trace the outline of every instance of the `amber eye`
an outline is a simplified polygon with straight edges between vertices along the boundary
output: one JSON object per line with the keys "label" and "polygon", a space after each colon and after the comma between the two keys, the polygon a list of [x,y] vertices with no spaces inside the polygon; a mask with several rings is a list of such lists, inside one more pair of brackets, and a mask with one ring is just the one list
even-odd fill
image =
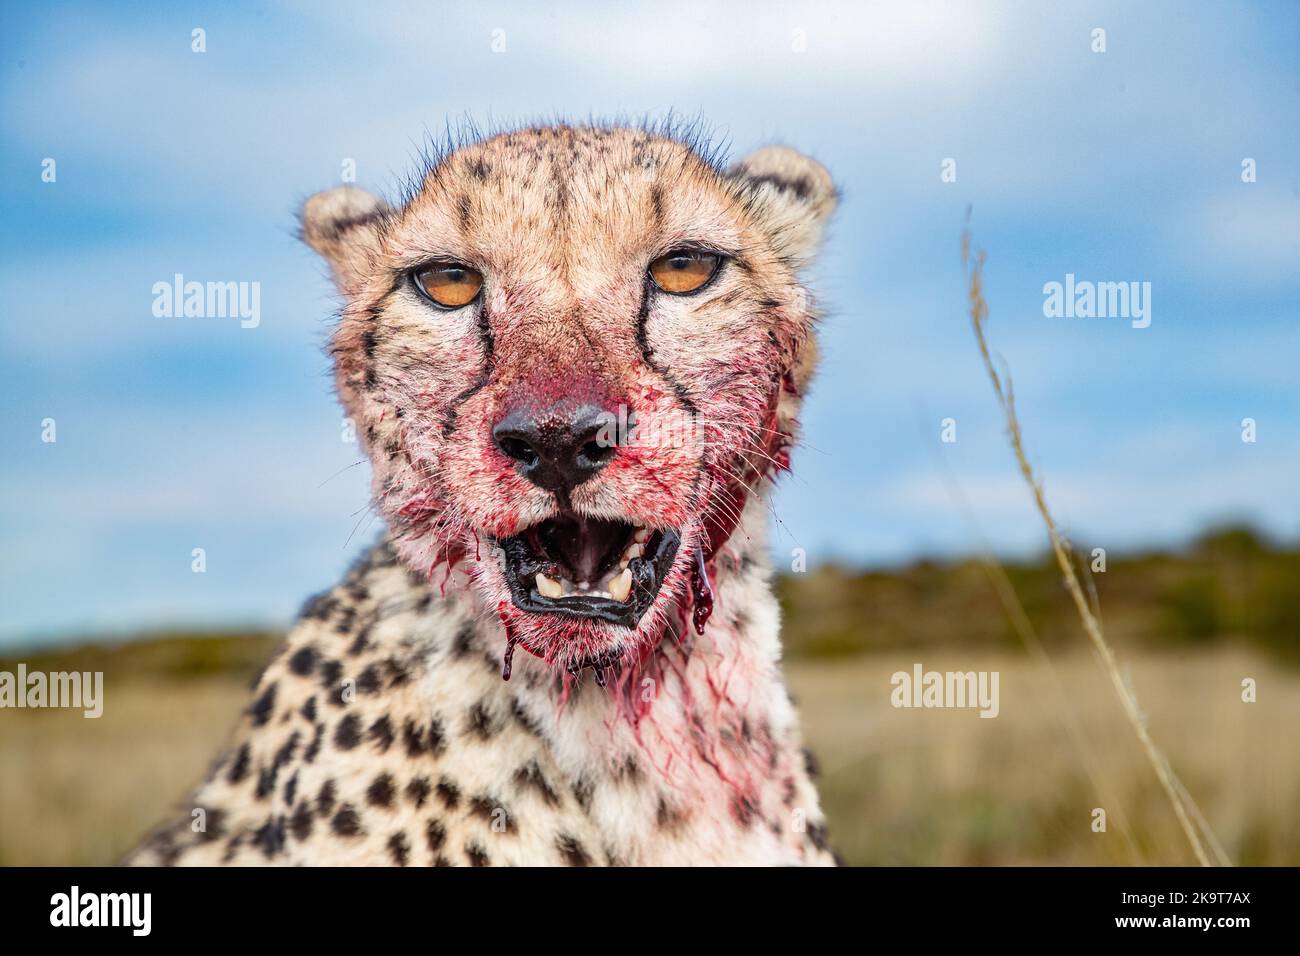
{"label": "amber eye", "polygon": [[687,294],[702,288],[715,274],[721,261],[721,256],[715,253],[697,250],[675,250],[653,261],[649,268],[650,275],[660,290],[672,294]]}
{"label": "amber eye", "polygon": [[437,304],[446,308],[458,308],[470,304],[478,295],[483,285],[483,277],[479,272],[467,266],[456,263],[442,263],[425,268],[415,274],[414,278],[425,294]]}

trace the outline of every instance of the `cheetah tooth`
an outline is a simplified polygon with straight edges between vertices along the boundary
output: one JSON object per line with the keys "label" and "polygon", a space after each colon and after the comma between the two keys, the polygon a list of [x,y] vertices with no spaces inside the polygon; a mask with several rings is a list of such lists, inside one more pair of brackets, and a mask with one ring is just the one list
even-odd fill
{"label": "cheetah tooth", "polygon": [[563,586],[560,582],[550,578],[544,574],[539,572],[536,576],[535,581],[538,592],[543,596],[552,599],[561,597],[564,592]]}
{"label": "cheetah tooth", "polygon": [[619,602],[625,602],[630,595],[632,582],[632,574],[631,569],[625,568],[620,574],[610,580],[608,590],[611,598]]}

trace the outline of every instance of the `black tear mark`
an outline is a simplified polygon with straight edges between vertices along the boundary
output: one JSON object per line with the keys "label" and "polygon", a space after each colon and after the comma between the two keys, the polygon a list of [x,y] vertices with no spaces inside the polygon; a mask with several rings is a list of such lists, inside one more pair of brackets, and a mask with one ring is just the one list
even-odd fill
{"label": "black tear mark", "polygon": [[484,361],[477,380],[453,399],[443,426],[443,438],[449,438],[456,427],[460,406],[489,384],[495,349],[495,342],[489,310],[484,302],[479,307],[476,325],[484,357]]}
{"label": "black tear mark", "polygon": [[639,307],[636,326],[636,340],[644,362],[668,384],[688,412],[693,415],[698,414],[698,410],[685,387],[678,381],[654,358],[653,348],[649,345],[647,327],[652,291],[651,281],[648,277],[643,285],[641,302]]}

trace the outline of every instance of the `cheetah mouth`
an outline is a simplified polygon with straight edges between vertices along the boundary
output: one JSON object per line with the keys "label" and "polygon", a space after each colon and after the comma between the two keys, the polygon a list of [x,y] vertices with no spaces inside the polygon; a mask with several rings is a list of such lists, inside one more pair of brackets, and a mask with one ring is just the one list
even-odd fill
{"label": "cheetah mouth", "polygon": [[544,521],[500,543],[505,555],[506,579],[515,607],[533,614],[555,614],[573,618],[599,621],[634,628],[653,603],[680,547],[680,534],[674,529],[652,529],[627,522],[566,514]]}

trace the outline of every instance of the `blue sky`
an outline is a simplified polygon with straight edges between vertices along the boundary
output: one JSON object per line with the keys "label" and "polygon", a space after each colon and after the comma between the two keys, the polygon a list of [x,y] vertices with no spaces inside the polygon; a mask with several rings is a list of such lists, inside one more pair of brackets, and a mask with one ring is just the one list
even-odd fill
{"label": "blue sky", "polygon": [[[1285,539],[1300,533],[1300,80],[1300,7],[1293,3],[1115,4],[367,4],[48,4],[6,7],[0,37],[2,239],[0,353],[0,644],[161,626],[283,623],[308,593],[326,587],[378,530],[366,515],[368,470],[343,435],[321,348],[336,301],[319,263],[293,237],[295,207],[306,195],[337,183],[347,158],[365,187],[393,193],[427,133],[464,116],[502,124],[555,115],[703,115],[737,154],[780,140],[821,158],[845,195],[812,283],[826,306],[823,370],[808,405],[806,443],[777,499],[776,553],[877,564],[968,552],[984,540],[1006,555],[1037,550],[1044,539],[1016,472],[969,332],[957,245],[967,206],[989,259],[990,336],[1011,367],[1031,451],[1062,521],[1080,545],[1119,549],[1179,543],[1212,521],[1244,518]],[[244,330],[235,319],[156,319],[151,286],[179,272],[191,279],[261,283],[261,325]],[[1043,317],[1043,285],[1070,273],[1087,280],[1151,282],[1152,323]],[[940,443],[940,419],[957,420],[957,443]],[[207,550],[207,573],[191,574],[192,548]],[[1242,443],[1240,421],[1255,418],[1259,440]],[[940,182],[943,159],[956,159],[957,182]],[[193,28],[206,30],[206,53],[191,52]],[[57,442],[41,442],[43,419],[56,420]],[[1240,180],[1245,157],[1256,160],[1257,182]],[[1096,27],[1106,29],[1106,52],[1091,51]],[[41,181],[45,158],[56,159],[56,181]],[[978,526],[953,502],[958,487]]]}

